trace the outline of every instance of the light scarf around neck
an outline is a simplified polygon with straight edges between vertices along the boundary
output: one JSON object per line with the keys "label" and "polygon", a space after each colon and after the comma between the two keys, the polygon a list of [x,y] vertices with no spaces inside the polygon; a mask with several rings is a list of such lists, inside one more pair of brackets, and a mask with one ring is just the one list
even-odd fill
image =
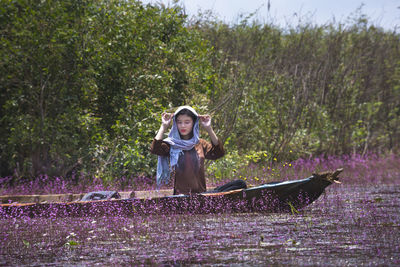
{"label": "light scarf around neck", "polygon": [[[188,106],[180,106],[175,112],[173,118],[173,123],[171,131],[169,133],[167,138],[162,141],[167,142],[170,146],[170,156],[158,156],[157,173],[157,187],[159,188],[161,185],[166,184],[170,181],[171,173],[177,164],[179,157],[183,152],[185,150],[191,150],[199,141],[199,123],[198,114],[192,107]],[[191,139],[187,140],[181,139],[176,122],[176,116],[182,109],[187,109],[197,116],[196,120],[193,127],[193,135]]]}

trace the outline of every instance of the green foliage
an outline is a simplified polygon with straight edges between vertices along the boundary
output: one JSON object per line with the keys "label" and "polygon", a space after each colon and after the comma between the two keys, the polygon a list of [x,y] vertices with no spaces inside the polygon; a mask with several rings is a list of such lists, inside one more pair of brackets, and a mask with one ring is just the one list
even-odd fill
{"label": "green foliage", "polygon": [[85,90],[79,86],[79,74],[81,70],[75,51],[79,44],[78,31],[72,27],[79,25],[82,14],[76,9],[74,2],[60,2],[52,3],[48,2],[32,3],[28,1],[2,1],[1,19],[3,22],[1,40],[1,56],[4,60],[0,66],[1,78],[1,95],[2,101],[1,112],[2,118],[1,122],[5,129],[2,133],[2,159],[7,159],[10,169],[14,169],[17,175],[24,174],[34,175],[39,173],[60,174],[65,175],[78,161],[84,154],[86,139],[90,135],[81,122],[88,115],[84,109],[87,103],[84,98]]}
{"label": "green foliage", "polygon": [[228,153],[222,158],[212,162],[207,168],[209,175],[214,181],[214,183],[225,180],[230,180],[234,178],[247,180],[247,176],[251,176],[252,174],[248,172],[250,165],[264,166],[269,164],[270,158],[266,151],[250,151],[246,155],[239,154],[236,150],[232,150],[234,151]]}
{"label": "green foliage", "polygon": [[399,83],[397,63],[400,55],[398,33],[385,31],[369,24],[366,17],[361,15],[359,19],[354,19],[352,25],[334,24],[318,26],[305,23],[282,30],[272,25],[242,24],[227,26],[212,22],[206,22],[199,28],[219,53],[214,56],[214,66],[221,70],[221,77],[229,86],[221,87],[221,91],[215,94],[211,104],[220,114],[215,116],[223,123],[219,126],[229,130],[224,136],[229,136],[228,150],[237,150],[242,154],[252,151],[268,151],[268,154],[282,161],[318,154],[334,154],[365,153],[370,150],[392,151],[398,149],[399,144],[393,136],[399,137],[399,124],[388,123],[393,119],[397,122],[399,117],[398,108],[400,98],[396,89]]}
{"label": "green foliage", "polygon": [[320,26],[304,23],[282,29],[274,25],[249,23],[248,17],[234,25],[227,25],[215,19],[203,18],[190,21],[178,5],[170,7],[145,5],[138,1],[36,1],[22,0],[13,1],[1,0],[0,17],[0,161],[0,176],[30,177],[40,174],[68,177],[75,172],[94,174],[108,183],[121,176],[155,174],[156,157],[149,154],[149,146],[159,126],[161,113],[183,104],[193,105],[202,113],[213,114],[213,127],[229,152],[224,159],[209,164],[209,173],[219,179],[231,178],[239,173],[241,168],[250,164],[263,164],[276,161],[289,161],[301,157],[322,154],[366,153],[371,150],[394,151],[399,150],[400,130],[400,34],[371,25],[363,14],[359,14],[347,24],[329,24]]}
{"label": "green foliage", "polygon": [[148,148],[158,126],[159,114],[165,109],[191,102],[197,95],[207,93],[214,82],[213,70],[208,58],[209,48],[198,33],[189,31],[185,25],[185,17],[179,7],[165,8],[143,5],[136,1],[71,1],[63,2],[43,1],[39,3],[20,1],[2,1],[1,18],[2,23],[1,48],[0,52],[3,60],[0,66],[1,78],[1,175],[8,175],[13,169],[16,176],[32,176],[42,173],[67,177],[73,170],[96,174],[107,180],[127,174],[148,174],[154,172],[155,158],[149,155]]}
{"label": "green foliage", "polygon": [[239,155],[237,151],[233,151],[227,154],[222,158],[218,160],[211,163],[207,170],[208,170],[209,174],[215,179],[213,180],[220,181],[226,179],[230,179],[239,175],[236,174],[243,168],[248,167],[249,160],[245,157]]}

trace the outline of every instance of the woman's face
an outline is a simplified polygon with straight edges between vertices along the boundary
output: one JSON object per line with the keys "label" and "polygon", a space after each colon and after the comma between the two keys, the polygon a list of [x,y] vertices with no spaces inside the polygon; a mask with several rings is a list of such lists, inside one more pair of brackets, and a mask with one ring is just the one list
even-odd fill
{"label": "woman's face", "polygon": [[182,139],[190,139],[191,137],[192,132],[193,128],[193,119],[189,116],[185,114],[184,114],[177,116],[176,121],[177,127]]}

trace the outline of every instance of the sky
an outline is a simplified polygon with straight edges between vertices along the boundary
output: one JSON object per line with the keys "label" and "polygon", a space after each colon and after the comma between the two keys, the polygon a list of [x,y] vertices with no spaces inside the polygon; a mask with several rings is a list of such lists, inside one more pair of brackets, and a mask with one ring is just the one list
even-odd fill
{"label": "sky", "polygon": [[[367,16],[374,25],[380,26],[386,29],[400,29],[400,0],[181,0],[177,3],[184,7],[188,15],[197,15],[199,11],[212,10],[217,17],[227,23],[234,23],[239,21],[239,14],[248,15],[253,12],[258,11],[254,17],[260,22],[265,23],[273,23],[282,26],[290,25],[294,26],[298,24],[299,19],[306,20],[315,24],[322,25],[333,21],[345,23],[352,14],[356,13],[357,9],[361,7],[361,13]],[[175,2],[172,0],[142,0],[143,3],[162,3],[168,6]]]}

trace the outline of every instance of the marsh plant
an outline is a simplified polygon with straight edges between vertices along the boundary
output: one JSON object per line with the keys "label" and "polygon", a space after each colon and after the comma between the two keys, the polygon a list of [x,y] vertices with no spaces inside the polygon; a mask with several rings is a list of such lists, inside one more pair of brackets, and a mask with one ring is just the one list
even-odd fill
{"label": "marsh plant", "polygon": [[[275,181],[295,180],[311,176],[313,172],[332,170],[339,168],[345,168],[344,178],[346,183],[376,183],[381,182],[396,181],[398,177],[397,166],[399,159],[395,154],[391,154],[384,156],[373,154],[362,155],[358,154],[341,156],[323,156],[307,159],[300,159],[290,162],[264,161],[261,156],[248,155],[244,157],[234,154],[233,156],[229,154],[227,156],[213,163],[208,167],[207,178],[209,187],[217,186],[234,179],[244,179],[249,186]],[[47,175],[41,175],[31,179],[22,180],[15,184],[12,183],[12,177],[8,177],[0,178],[0,195],[47,194],[81,193],[102,190],[130,191],[135,190],[153,190],[156,188],[155,181],[155,177],[141,176],[126,176],[116,177],[111,183],[106,183],[95,175],[91,176],[86,176],[75,174],[70,178],[66,179],[63,177],[51,177]],[[264,152],[258,154],[264,154]]]}
{"label": "marsh plant", "polygon": [[[338,158],[319,158],[295,161],[280,167],[274,166],[285,179],[306,175],[320,169],[331,169],[342,165],[345,169],[342,178],[342,184],[329,186],[325,194],[307,208],[284,213],[262,213],[182,214],[156,214],[124,216],[70,217],[57,217],[39,218],[19,217],[0,220],[0,265],[49,264],[62,265],[74,264],[93,265],[127,264],[144,265],[228,265],[233,263],[248,265],[316,265],[333,266],[376,265],[395,266],[399,264],[400,218],[398,211],[400,207],[400,158],[393,155],[385,157],[370,155],[366,157],[356,156]],[[259,182],[252,175],[249,180],[261,183],[270,181],[268,166],[263,177],[264,167],[251,165],[246,173],[257,175]]]}

